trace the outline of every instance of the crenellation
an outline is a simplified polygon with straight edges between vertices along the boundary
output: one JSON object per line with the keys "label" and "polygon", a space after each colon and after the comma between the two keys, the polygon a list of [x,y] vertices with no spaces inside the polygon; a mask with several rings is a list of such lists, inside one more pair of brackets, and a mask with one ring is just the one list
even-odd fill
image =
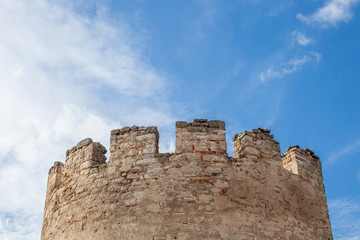
{"label": "crenellation", "polygon": [[53,164],[55,165],[50,168],[48,178],[48,186],[47,190],[51,192],[60,187],[63,178],[64,164],[60,162],[56,162]]}
{"label": "crenellation", "polygon": [[266,129],[258,128],[259,129],[254,129],[250,131],[246,131],[239,135],[237,134],[233,137],[234,145],[235,158],[239,159],[244,158],[250,160],[268,160],[268,163],[276,164],[277,165],[281,165],[281,156],[279,142],[273,139],[274,135],[270,134],[270,130]]}
{"label": "crenellation", "polygon": [[130,127],[125,127],[121,129],[113,130],[111,132],[110,147],[110,151],[111,155],[110,158],[110,162],[130,157],[134,158],[138,158],[142,156],[151,156],[159,152],[158,146],[159,140],[159,135],[158,131],[156,127],[143,127],[134,126]]}
{"label": "crenellation", "polygon": [[318,156],[314,155],[313,151],[307,148],[306,149],[302,149],[297,145],[288,148],[282,156],[283,167],[293,173],[301,176],[306,179],[314,179],[322,183],[321,163]]}
{"label": "crenellation", "polygon": [[58,161],[57,160],[54,164],[54,166],[52,166],[49,170],[49,175],[55,174],[58,173],[62,173],[64,165],[64,164]]}
{"label": "crenellation", "polygon": [[[176,122],[176,128],[189,128],[190,131],[193,130],[199,131],[200,130],[195,128],[196,127],[213,128],[222,129],[220,130],[225,130],[225,123],[224,121],[214,120],[209,121],[206,119],[194,119],[194,121],[193,122],[179,121]],[[194,128],[192,128],[190,127],[194,127]]]}
{"label": "crenellation", "polygon": [[82,140],[76,145],[76,149],[81,149],[81,148],[90,144],[93,142],[91,138],[87,138]]}
{"label": "crenellation", "polygon": [[[254,129],[234,136],[235,158],[229,157],[226,152],[225,125],[224,121],[209,121],[205,119],[196,119],[192,122],[176,122],[176,153],[158,153],[159,134],[156,127],[126,127],[111,131],[110,150],[110,159],[107,163],[104,155],[107,150],[99,143],[95,143],[90,139],[85,139],[67,151],[65,164],[57,162],[50,168],[41,240],[83,239],[96,240],[139,239],[221,239],[225,240],[246,239],[332,239],[331,229],[322,178],[320,162],[311,150],[291,146],[284,154],[282,167],[279,144],[267,129]],[[292,171],[289,164],[295,164],[297,172]]]}
{"label": "crenellation", "polygon": [[226,151],[227,149],[226,140],[225,123],[222,121],[209,121],[206,119],[195,119],[194,121],[189,123],[181,121],[182,122],[176,122],[176,146],[175,153],[179,154],[184,153],[195,153],[202,161],[205,158],[211,158],[213,157],[208,155],[227,155]]}
{"label": "crenellation", "polygon": [[66,159],[65,163],[66,177],[67,178],[75,174],[83,174],[85,170],[95,167],[97,167],[101,164],[105,163],[106,159],[105,155],[107,151],[106,148],[97,142],[93,142],[91,138],[88,138],[81,141],[74,147],[70,149],[66,152]]}
{"label": "crenellation", "polygon": [[130,127],[125,127],[121,129],[111,131],[110,150],[110,159],[107,167],[107,171],[109,179],[115,179],[115,183],[132,184],[134,185],[139,183],[149,165],[155,164],[158,160],[157,157],[159,154],[159,148],[158,144],[159,140],[159,134],[156,127],[143,127],[134,126]]}
{"label": "crenellation", "polygon": [[134,126],[130,127],[127,126],[120,129],[115,129],[111,131],[111,136],[123,135],[127,133],[134,132],[136,132],[144,135],[148,133],[154,133],[158,135],[159,135],[157,128],[157,127],[154,126],[150,127],[146,127],[142,126],[141,127],[133,125]]}

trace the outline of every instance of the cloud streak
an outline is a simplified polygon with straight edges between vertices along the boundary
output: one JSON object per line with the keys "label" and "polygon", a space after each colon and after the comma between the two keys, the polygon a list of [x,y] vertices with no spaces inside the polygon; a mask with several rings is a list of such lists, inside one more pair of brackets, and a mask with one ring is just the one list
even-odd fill
{"label": "cloud streak", "polygon": [[291,33],[291,37],[292,45],[296,44],[295,43],[300,45],[302,46],[306,46],[310,44],[313,44],[313,40],[307,37],[304,33],[296,31],[294,31]]}
{"label": "cloud streak", "polygon": [[358,139],[347,145],[345,145],[341,147],[335,151],[328,157],[327,162],[329,163],[333,163],[335,162],[342,157],[353,152],[354,152],[359,149],[360,143],[360,139]]}
{"label": "cloud streak", "polygon": [[297,14],[297,18],[302,21],[308,24],[318,24],[323,27],[337,26],[337,24],[343,22],[347,22],[352,19],[353,14],[352,11],[352,7],[356,5],[360,0],[330,0],[325,3],[324,6],[316,10],[312,15],[306,16],[300,13]]}
{"label": "cloud streak", "polygon": [[284,77],[285,76],[295,72],[302,68],[303,65],[310,62],[318,62],[321,60],[321,56],[318,52],[313,52],[308,55],[305,55],[301,58],[294,58],[284,64],[283,63],[281,67],[276,68],[272,66],[270,67],[265,71],[260,73],[259,78],[261,82],[266,82],[267,80],[274,79],[279,79]]}

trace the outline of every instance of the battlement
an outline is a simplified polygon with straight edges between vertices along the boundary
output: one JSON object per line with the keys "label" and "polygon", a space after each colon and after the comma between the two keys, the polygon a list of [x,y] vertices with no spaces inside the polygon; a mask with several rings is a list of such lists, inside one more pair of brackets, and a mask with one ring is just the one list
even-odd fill
{"label": "battlement", "polygon": [[225,123],[224,121],[216,120],[212,120],[208,121],[207,119],[194,119],[193,122],[179,121],[176,122],[176,128],[189,128],[189,131],[201,132],[201,129],[209,129],[209,128],[225,130]]}
{"label": "battlement", "polygon": [[279,142],[273,139],[274,135],[270,134],[271,130],[259,128],[258,129],[254,129],[250,131],[246,131],[240,134],[237,134],[233,137],[235,158],[239,159],[244,158],[248,160],[267,160],[270,164],[270,162],[274,164],[281,165],[281,156]]}
{"label": "battlement", "polygon": [[107,152],[106,148],[97,142],[93,142],[91,138],[86,138],[78,143],[77,145],[66,151],[66,155],[65,168],[65,172],[68,177],[76,173],[79,173],[85,170],[99,165],[105,163],[106,159],[105,153]]}
{"label": "battlement", "polygon": [[314,155],[313,151],[307,148],[306,149],[302,149],[297,145],[289,147],[282,156],[282,161],[283,167],[293,173],[301,176],[307,179],[314,179],[322,182],[321,164],[318,156]]}
{"label": "battlement", "polygon": [[188,123],[183,121],[176,122],[176,148],[175,153],[179,154],[184,153],[194,153],[201,154],[201,156],[210,154],[221,155],[226,155],[226,142],[225,123],[222,121],[209,121],[206,119],[195,119],[192,123]]}
{"label": "battlement", "polygon": [[289,147],[281,157],[279,144],[269,130],[260,128],[238,134],[233,137],[235,158],[229,157],[226,151],[227,145],[224,121],[209,121],[205,119],[196,119],[192,122],[176,121],[176,146],[175,153],[159,153],[159,133],[156,127],[141,127],[135,126],[112,130],[110,140],[110,160],[106,162],[106,148],[88,138],[83,140],[66,152],[65,164],[56,162],[49,172],[48,184],[44,214],[44,219],[41,240],[71,239],[78,240],[85,238],[92,240],[110,239],[255,239],[332,239],[331,229],[322,178],[320,159],[310,150],[297,147]]}
{"label": "battlement", "polygon": [[158,145],[159,139],[159,135],[158,131],[156,127],[143,127],[134,126],[130,127],[125,127],[121,129],[113,130],[111,131],[110,148],[111,158],[110,156],[110,161],[116,161],[117,159],[121,159],[129,157],[133,157],[135,158],[141,156],[153,155],[159,152]]}
{"label": "battlement", "polygon": [[53,164],[55,165],[50,168],[49,173],[47,187],[47,194],[49,194],[55,190],[59,188],[62,182],[63,178],[64,164],[60,162],[56,162]]}

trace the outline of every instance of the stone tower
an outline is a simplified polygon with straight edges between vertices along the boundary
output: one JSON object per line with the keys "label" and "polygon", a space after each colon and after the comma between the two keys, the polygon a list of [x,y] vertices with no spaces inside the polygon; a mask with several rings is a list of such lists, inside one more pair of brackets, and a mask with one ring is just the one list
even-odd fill
{"label": "stone tower", "polygon": [[243,239],[333,239],[331,229],[319,158],[309,149],[304,150],[297,146],[289,147],[281,157],[279,144],[267,129],[255,129],[234,136],[235,159],[226,154],[225,123],[221,121],[210,121],[198,119],[191,123],[176,121],[176,153],[158,153],[159,134],[156,127],[128,127],[111,131],[110,150],[110,159],[106,163],[106,149],[99,143],[86,139],[67,151],[65,164],[58,162],[50,169],[47,190],[41,239],[46,240],[114,240],[125,239],[152,240]]}

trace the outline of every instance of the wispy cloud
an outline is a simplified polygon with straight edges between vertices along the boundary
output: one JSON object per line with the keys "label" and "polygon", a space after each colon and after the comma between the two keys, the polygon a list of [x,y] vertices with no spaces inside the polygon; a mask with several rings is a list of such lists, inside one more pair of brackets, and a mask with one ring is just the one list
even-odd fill
{"label": "wispy cloud", "polygon": [[292,45],[296,44],[294,43],[298,44],[302,46],[306,46],[310,44],[313,44],[314,41],[310,38],[309,38],[303,33],[298,31],[294,31],[291,33],[291,37]]}
{"label": "wispy cloud", "polygon": [[342,157],[343,157],[346,155],[359,150],[360,144],[360,139],[356,139],[358,140],[355,140],[351,143],[347,145],[344,145],[337,149],[333,152],[331,154],[327,159],[326,163],[333,163],[335,162]]}
{"label": "wispy cloud", "polygon": [[308,24],[318,24],[323,27],[335,26],[341,22],[347,22],[352,19],[353,14],[352,13],[352,7],[360,1],[358,0],[330,0],[325,3],[324,6],[316,10],[312,15],[306,16],[300,13],[297,14],[297,18],[302,21]]}
{"label": "wispy cloud", "polygon": [[334,239],[343,240],[360,240],[360,206],[359,202],[346,199],[336,199],[334,200],[329,200],[328,203]]}
{"label": "wispy cloud", "polygon": [[309,55],[305,55],[301,58],[295,58],[285,63],[280,67],[276,67],[272,66],[268,68],[265,72],[261,72],[259,76],[260,82],[264,82],[270,79],[277,79],[282,78],[286,75],[293,73],[300,69],[304,65],[309,62],[316,61],[314,62],[318,62],[321,60],[321,56],[319,53],[315,52],[311,52]]}

